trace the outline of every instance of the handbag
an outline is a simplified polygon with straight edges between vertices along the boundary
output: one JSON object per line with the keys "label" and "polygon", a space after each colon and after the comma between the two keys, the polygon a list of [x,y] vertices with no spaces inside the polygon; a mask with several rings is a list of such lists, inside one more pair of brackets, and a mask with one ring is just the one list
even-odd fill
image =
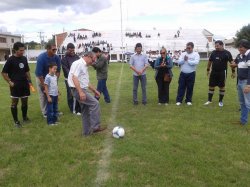
{"label": "handbag", "polygon": [[167,74],[164,74],[164,82],[171,82],[171,78],[172,79],[169,74],[165,73]]}

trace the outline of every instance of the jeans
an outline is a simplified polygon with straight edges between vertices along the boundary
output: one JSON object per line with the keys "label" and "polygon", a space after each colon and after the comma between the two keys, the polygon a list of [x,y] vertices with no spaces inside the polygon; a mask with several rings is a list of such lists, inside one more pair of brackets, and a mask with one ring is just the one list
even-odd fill
{"label": "jeans", "polygon": [[67,100],[68,106],[71,112],[77,113],[82,111],[81,110],[79,103],[76,99],[74,99],[72,95],[71,90],[69,87],[67,80],[65,80],[65,83],[67,91]]}
{"label": "jeans", "polygon": [[176,101],[182,103],[183,98],[186,91],[186,97],[185,102],[192,102],[192,98],[194,85],[195,81],[195,72],[189,73],[185,73],[181,72],[180,74],[178,83],[179,83],[177,96]]}
{"label": "jeans", "polygon": [[245,93],[243,92],[244,88],[247,84],[247,80],[238,80],[238,86],[237,84],[238,94],[241,110],[241,115],[240,120],[242,124],[246,124],[248,121],[248,115],[250,108],[250,93]]}
{"label": "jeans", "polygon": [[[107,79],[100,79],[99,81],[98,79],[97,90],[101,93],[103,93],[105,102],[108,103],[110,103],[110,98],[108,90],[106,84]],[[98,97],[97,99],[99,99]]]}
{"label": "jeans", "polygon": [[139,76],[137,76],[133,75],[133,100],[134,102],[138,102],[137,94],[139,81],[141,82],[142,94],[142,103],[145,104],[147,103],[146,88],[147,79],[146,78],[146,74],[143,75]]}
{"label": "jeans", "polygon": [[50,124],[54,124],[57,120],[58,106],[58,96],[50,96],[52,100],[52,101],[50,104],[48,101],[47,106],[47,122],[50,126]]}

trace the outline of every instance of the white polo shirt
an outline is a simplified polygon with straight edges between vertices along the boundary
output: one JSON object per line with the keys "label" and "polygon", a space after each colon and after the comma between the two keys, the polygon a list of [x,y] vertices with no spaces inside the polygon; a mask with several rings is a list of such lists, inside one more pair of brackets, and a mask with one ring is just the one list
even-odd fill
{"label": "white polo shirt", "polygon": [[73,62],[70,69],[68,77],[68,83],[69,87],[75,87],[74,83],[72,79],[73,75],[77,77],[80,84],[80,87],[84,89],[87,89],[89,84],[89,80],[88,67],[86,63],[83,58],[81,58],[78,60]]}

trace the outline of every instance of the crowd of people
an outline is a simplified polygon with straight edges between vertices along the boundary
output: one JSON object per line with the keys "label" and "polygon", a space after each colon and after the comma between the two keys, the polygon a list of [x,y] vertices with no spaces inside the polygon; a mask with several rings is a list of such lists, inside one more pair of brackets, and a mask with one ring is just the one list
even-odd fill
{"label": "crowd of people", "polygon": [[[49,43],[46,47],[46,51],[40,54],[37,60],[35,73],[36,77],[36,83],[40,102],[41,112],[50,127],[58,124],[58,117],[60,113],[58,110],[58,95],[60,95],[58,87],[58,81],[62,67],[67,93],[67,101],[70,113],[82,116],[82,135],[86,136],[103,131],[105,128],[101,127],[100,116],[100,107],[99,103],[100,95],[103,94],[106,103],[110,103],[111,100],[107,86],[108,72],[108,61],[101,49],[97,47],[93,47],[91,51],[84,52],[78,55],[75,54],[75,47],[73,43],[68,43],[65,55],[61,60],[56,53],[57,49],[55,45]],[[203,105],[211,105],[215,87],[219,87],[219,107],[223,107],[223,100],[225,93],[225,86],[228,62],[232,71],[232,78],[236,77],[235,70],[237,67],[237,87],[241,112],[240,119],[237,123],[241,125],[246,125],[248,121],[248,113],[250,109],[250,41],[242,39],[239,44],[239,54],[234,61],[229,51],[225,50],[223,41],[215,41],[215,49],[210,56],[207,66],[207,74],[209,78],[208,101]],[[18,101],[21,100],[21,109],[24,124],[29,121],[28,112],[28,98],[30,94],[30,88],[33,88],[27,59],[24,55],[25,48],[23,43],[17,42],[13,45],[14,53],[6,62],[2,70],[2,76],[6,81],[10,88],[11,104],[11,112],[16,127],[22,126],[18,118]],[[196,68],[200,61],[200,57],[198,53],[194,51],[194,42],[187,42],[185,51],[181,53],[178,62],[180,70],[176,100],[176,105],[179,106],[185,103],[191,107],[193,100],[193,89],[195,84],[196,72]],[[133,81],[132,100],[134,105],[139,105],[138,92],[138,87],[140,82],[142,90],[142,104],[147,106],[147,79],[146,72],[149,65],[147,55],[142,53],[142,43],[137,43],[135,47],[135,54],[130,57],[130,68],[133,72]],[[162,48],[154,66],[155,70],[155,78],[158,88],[158,105],[169,105],[169,90],[173,74],[172,70],[173,62],[166,49]],[[93,66],[96,71],[96,77],[98,81],[97,88],[90,84],[88,69],[89,66]]]}

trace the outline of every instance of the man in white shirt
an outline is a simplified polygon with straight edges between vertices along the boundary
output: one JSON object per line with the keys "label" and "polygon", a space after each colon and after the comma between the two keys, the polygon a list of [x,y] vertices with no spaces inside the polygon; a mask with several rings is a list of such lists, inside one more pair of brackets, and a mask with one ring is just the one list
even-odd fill
{"label": "man in white shirt", "polygon": [[179,83],[177,96],[176,100],[176,104],[177,106],[181,105],[183,98],[186,92],[186,97],[185,101],[188,106],[192,105],[192,101],[193,89],[195,81],[195,76],[196,68],[200,60],[200,57],[198,53],[193,51],[194,46],[193,42],[188,42],[186,45],[186,51],[183,53],[181,55],[178,61],[179,66],[180,64],[181,71],[178,83]]}
{"label": "man in white shirt", "polygon": [[71,87],[72,94],[77,100],[80,104],[82,111],[82,120],[83,130],[82,134],[85,136],[105,130],[105,128],[101,128],[100,125],[100,108],[98,100],[96,100],[94,96],[89,93],[89,90],[93,92],[96,96],[100,97],[100,93],[95,89],[95,87],[90,84],[89,81],[88,66],[92,65],[96,60],[96,55],[92,52],[86,52],[88,53],[84,53],[80,59],[74,62],[71,66],[68,77],[68,82],[70,89]]}

